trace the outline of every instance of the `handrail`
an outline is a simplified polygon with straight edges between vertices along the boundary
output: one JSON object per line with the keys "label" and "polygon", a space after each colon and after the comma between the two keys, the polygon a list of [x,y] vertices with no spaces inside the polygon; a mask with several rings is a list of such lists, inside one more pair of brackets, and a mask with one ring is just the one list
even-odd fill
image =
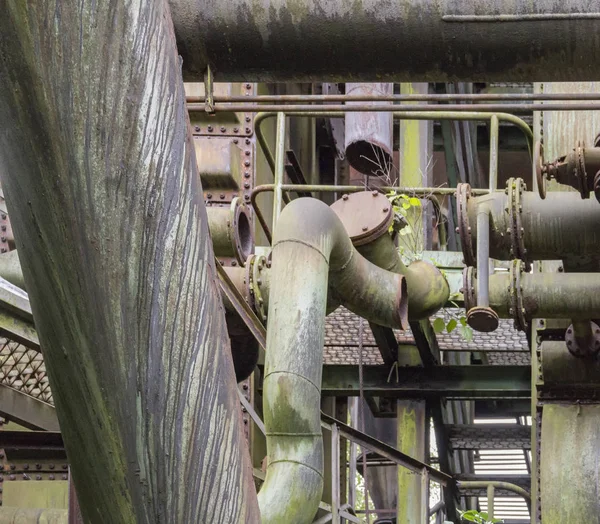
{"label": "handrail", "polygon": [[[434,187],[400,187],[386,186],[378,188],[378,191],[389,192],[403,193],[430,200],[435,206],[438,202],[431,197],[435,195],[447,196],[455,194],[456,188]],[[365,191],[367,187],[361,186],[327,185],[297,184],[281,184],[280,188],[284,196],[291,191],[324,192],[330,192],[349,193]],[[258,194],[275,190],[276,184],[264,184],[255,187],[251,192],[250,203],[262,228],[269,243],[272,241],[272,233],[256,201]],[[482,195],[490,193],[487,189],[471,189],[471,194],[476,195]]]}
{"label": "handrail", "polygon": [[494,505],[495,489],[501,489],[516,493],[524,498],[530,514],[531,514],[531,496],[529,492],[520,486],[508,482],[498,481],[487,481],[482,479],[477,481],[457,481],[457,488],[470,489],[487,488],[488,510],[488,518],[493,519],[494,515]]}
{"label": "handrail", "polygon": [[[508,122],[513,124],[522,130],[529,142],[531,152],[533,143],[533,132],[529,126],[525,121],[518,117],[509,113],[488,113],[476,111],[463,112],[443,111],[393,111],[393,116],[394,120],[446,120],[475,121],[480,120],[484,121],[491,120],[494,115],[498,120]],[[265,157],[272,171],[275,172],[275,160],[263,134],[261,126],[263,121],[277,115],[276,111],[271,112],[263,111],[256,114],[254,121],[256,137],[265,155]],[[310,117],[314,118],[321,117],[338,117],[344,115],[346,111],[326,111],[315,109],[311,107],[311,111],[293,111],[285,112],[286,116]]]}

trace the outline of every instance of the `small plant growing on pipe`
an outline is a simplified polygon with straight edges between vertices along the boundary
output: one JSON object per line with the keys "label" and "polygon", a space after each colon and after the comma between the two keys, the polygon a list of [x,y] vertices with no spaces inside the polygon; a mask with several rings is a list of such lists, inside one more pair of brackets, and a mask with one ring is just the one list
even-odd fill
{"label": "small plant growing on pipe", "polygon": [[463,522],[472,522],[478,524],[500,524],[504,521],[501,519],[490,518],[486,512],[481,512],[474,510],[470,510],[468,511],[460,512],[460,516]]}

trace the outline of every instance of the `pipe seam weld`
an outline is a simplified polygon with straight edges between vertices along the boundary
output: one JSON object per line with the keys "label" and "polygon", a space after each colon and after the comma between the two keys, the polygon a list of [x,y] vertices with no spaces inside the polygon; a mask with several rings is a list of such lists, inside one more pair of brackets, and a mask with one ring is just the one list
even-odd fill
{"label": "pipe seam weld", "polygon": [[295,243],[303,245],[310,248],[320,254],[323,258],[329,267],[329,260],[321,250],[315,246],[307,242],[301,240],[295,239],[287,239],[275,242],[272,246],[273,251],[277,246],[290,243]]}
{"label": "pipe seam weld", "polygon": [[322,473],[318,470],[307,464],[302,462],[289,459],[276,459],[278,460],[269,461],[267,468],[274,464],[281,463],[291,463],[305,467],[307,469],[311,470],[316,473],[323,479],[324,477],[323,473]]}
{"label": "pipe seam weld", "polygon": [[318,386],[312,381],[309,378],[298,373],[293,371],[289,371],[285,370],[287,371],[272,371],[266,374],[263,380],[263,383],[269,376],[279,374],[290,375],[294,375],[302,379],[312,385],[319,393],[320,395],[321,390],[322,389]]}

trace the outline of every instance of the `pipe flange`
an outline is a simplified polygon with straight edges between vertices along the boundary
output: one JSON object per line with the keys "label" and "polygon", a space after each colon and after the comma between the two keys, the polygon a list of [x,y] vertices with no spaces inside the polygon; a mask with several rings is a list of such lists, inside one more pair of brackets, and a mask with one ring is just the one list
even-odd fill
{"label": "pipe flange", "polygon": [[243,266],[248,258],[254,252],[254,237],[252,225],[252,221],[250,209],[236,196],[231,202],[230,211],[231,211],[230,218],[232,224],[230,224],[231,238],[231,242],[235,256],[239,264]]}
{"label": "pipe flange", "polygon": [[542,143],[538,140],[534,145],[533,156],[533,166],[536,180],[537,184],[538,193],[541,199],[545,199],[547,191],[547,185],[546,170],[543,161],[543,147]]}
{"label": "pipe flange", "polygon": [[595,356],[600,350],[600,327],[594,322],[590,321],[591,327],[591,338],[587,339],[583,342],[576,339],[575,329],[573,325],[570,325],[565,334],[565,341],[569,352],[574,356],[581,358]]}
{"label": "pipe flange", "polygon": [[597,200],[600,204],[600,171],[598,171],[595,176],[594,179],[594,193]]}
{"label": "pipe flange", "polygon": [[471,266],[463,268],[463,289],[462,289],[464,300],[464,306],[467,311],[471,309],[476,306],[476,301],[474,283],[474,278],[475,268]]}
{"label": "pipe flange", "polygon": [[377,191],[365,191],[345,195],[330,206],[342,222],[354,246],[361,246],[372,242],[387,233],[393,222],[394,214],[391,203],[385,195]]}
{"label": "pipe flange", "polygon": [[248,282],[249,294],[251,298],[250,303],[251,306],[264,324],[266,324],[267,318],[267,310],[265,302],[265,298],[263,292],[263,272],[267,266],[267,258],[264,256],[253,255],[248,261]]}
{"label": "pipe flange", "polygon": [[467,323],[473,330],[481,332],[493,332],[498,328],[499,322],[499,317],[497,313],[488,306],[477,306],[468,310],[467,315]]}
{"label": "pipe flange", "polygon": [[512,260],[510,266],[510,286],[509,291],[511,299],[511,305],[509,309],[509,314],[513,317],[515,329],[522,331],[527,331],[528,324],[525,307],[524,308],[523,292],[521,282],[521,275],[525,268],[525,264],[520,260]]}
{"label": "pipe flange", "polygon": [[585,164],[585,145],[583,141],[578,141],[575,149],[576,155],[576,162],[574,175],[577,180],[578,184],[578,188],[583,199],[589,198],[590,194],[590,188],[588,187],[587,174]]}
{"label": "pipe flange", "polygon": [[524,242],[524,230],[522,226],[522,197],[523,191],[526,191],[526,186],[522,179],[518,178],[511,178],[507,181],[508,201],[507,209],[509,216],[509,223],[510,227],[508,232],[511,240],[511,258],[519,259],[524,261],[526,270],[530,271],[530,263],[527,259],[527,252]]}
{"label": "pipe flange", "polygon": [[457,229],[461,242],[462,250],[464,258],[464,262],[466,266],[476,266],[476,261],[473,247],[471,227],[469,223],[468,210],[468,202],[471,195],[471,186],[467,183],[462,183],[457,185],[456,197],[457,201],[457,215],[458,225]]}

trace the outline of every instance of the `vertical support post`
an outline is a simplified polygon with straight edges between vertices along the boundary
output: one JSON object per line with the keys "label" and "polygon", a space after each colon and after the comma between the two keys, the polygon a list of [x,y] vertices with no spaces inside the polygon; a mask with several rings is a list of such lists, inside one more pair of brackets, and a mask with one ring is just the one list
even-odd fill
{"label": "vertical support post", "polygon": [[477,210],[477,306],[470,309],[467,313],[467,320],[469,324],[474,330],[484,332],[490,332],[496,330],[498,326],[499,320],[498,314],[489,307],[489,278],[490,274],[489,251],[490,234],[489,233],[490,211],[487,205],[480,205]]}
{"label": "vertical support post", "polygon": [[[424,437],[426,429],[426,402],[422,400],[402,400],[397,403],[397,419],[398,439],[397,446],[399,450],[423,462],[425,458],[425,441]],[[423,511],[422,505],[424,496],[422,479],[419,478],[419,474],[402,467],[398,467],[398,486],[397,521],[406,524],[421,524]],[[428,512],[428,503],[424,508]]]}
{"label": "vertical support post", "polygon": [[421,521],[420,519],[421,524],[428,524],[429,520],[429,474],[427,469],[423,468],[421,472]]}
{"label": "vertical support post", "polygon": [[274,185],[275,183],[273,202],[273,214],[271,231],[274,232],[277,220],[281,212],[283,198],[281,186],[283,183],[284,174],[286,127],[286,122],[285,113],[280,112],[277,114],[276,127],[276,151],[275,162]]}
{"label": "vertical support post", "polygon": [[491,116],[490,123],[490,152],[489,175],[489,189],[491,193],[497,189],[498,179],[498,157],[499,135],[499,118],[495,114]]}
{"label": "vertical support post", "polygon": [[[348,502],[350,507],[354,508],[356,504],[356,486],[357,464],[357,447],[356,442],[350,441],[349,479]],[[351,399],[351,421],[353,427],[357,427],[356,420],[357,422],[358,408],[358,400],[356,397]]]}
{"label": "vertical support post", "polygon": [[337,425],[333,423],[331,431],[331,475],[332,479],[331,486],[332,500],[331,498],[332,518],[333,524],[339,524],[340,520],[339,514],[340,500],[340,485],[339,481],[340,461],[339,462],[340,455],[340,442],[339,431]]}
{"label": "vertical support post", "polygon": [[478,307],[489,307],[489,209],[485,206],[480,206],[477,212],[477,304]]}
{"label": "vertical support post", "polygon": [[488,511],[487,509],[488,516],[488,520],[492,520],[494,517],[494,504],[495,488],[493,484],[489,484],[487,487],[487,493]]}

